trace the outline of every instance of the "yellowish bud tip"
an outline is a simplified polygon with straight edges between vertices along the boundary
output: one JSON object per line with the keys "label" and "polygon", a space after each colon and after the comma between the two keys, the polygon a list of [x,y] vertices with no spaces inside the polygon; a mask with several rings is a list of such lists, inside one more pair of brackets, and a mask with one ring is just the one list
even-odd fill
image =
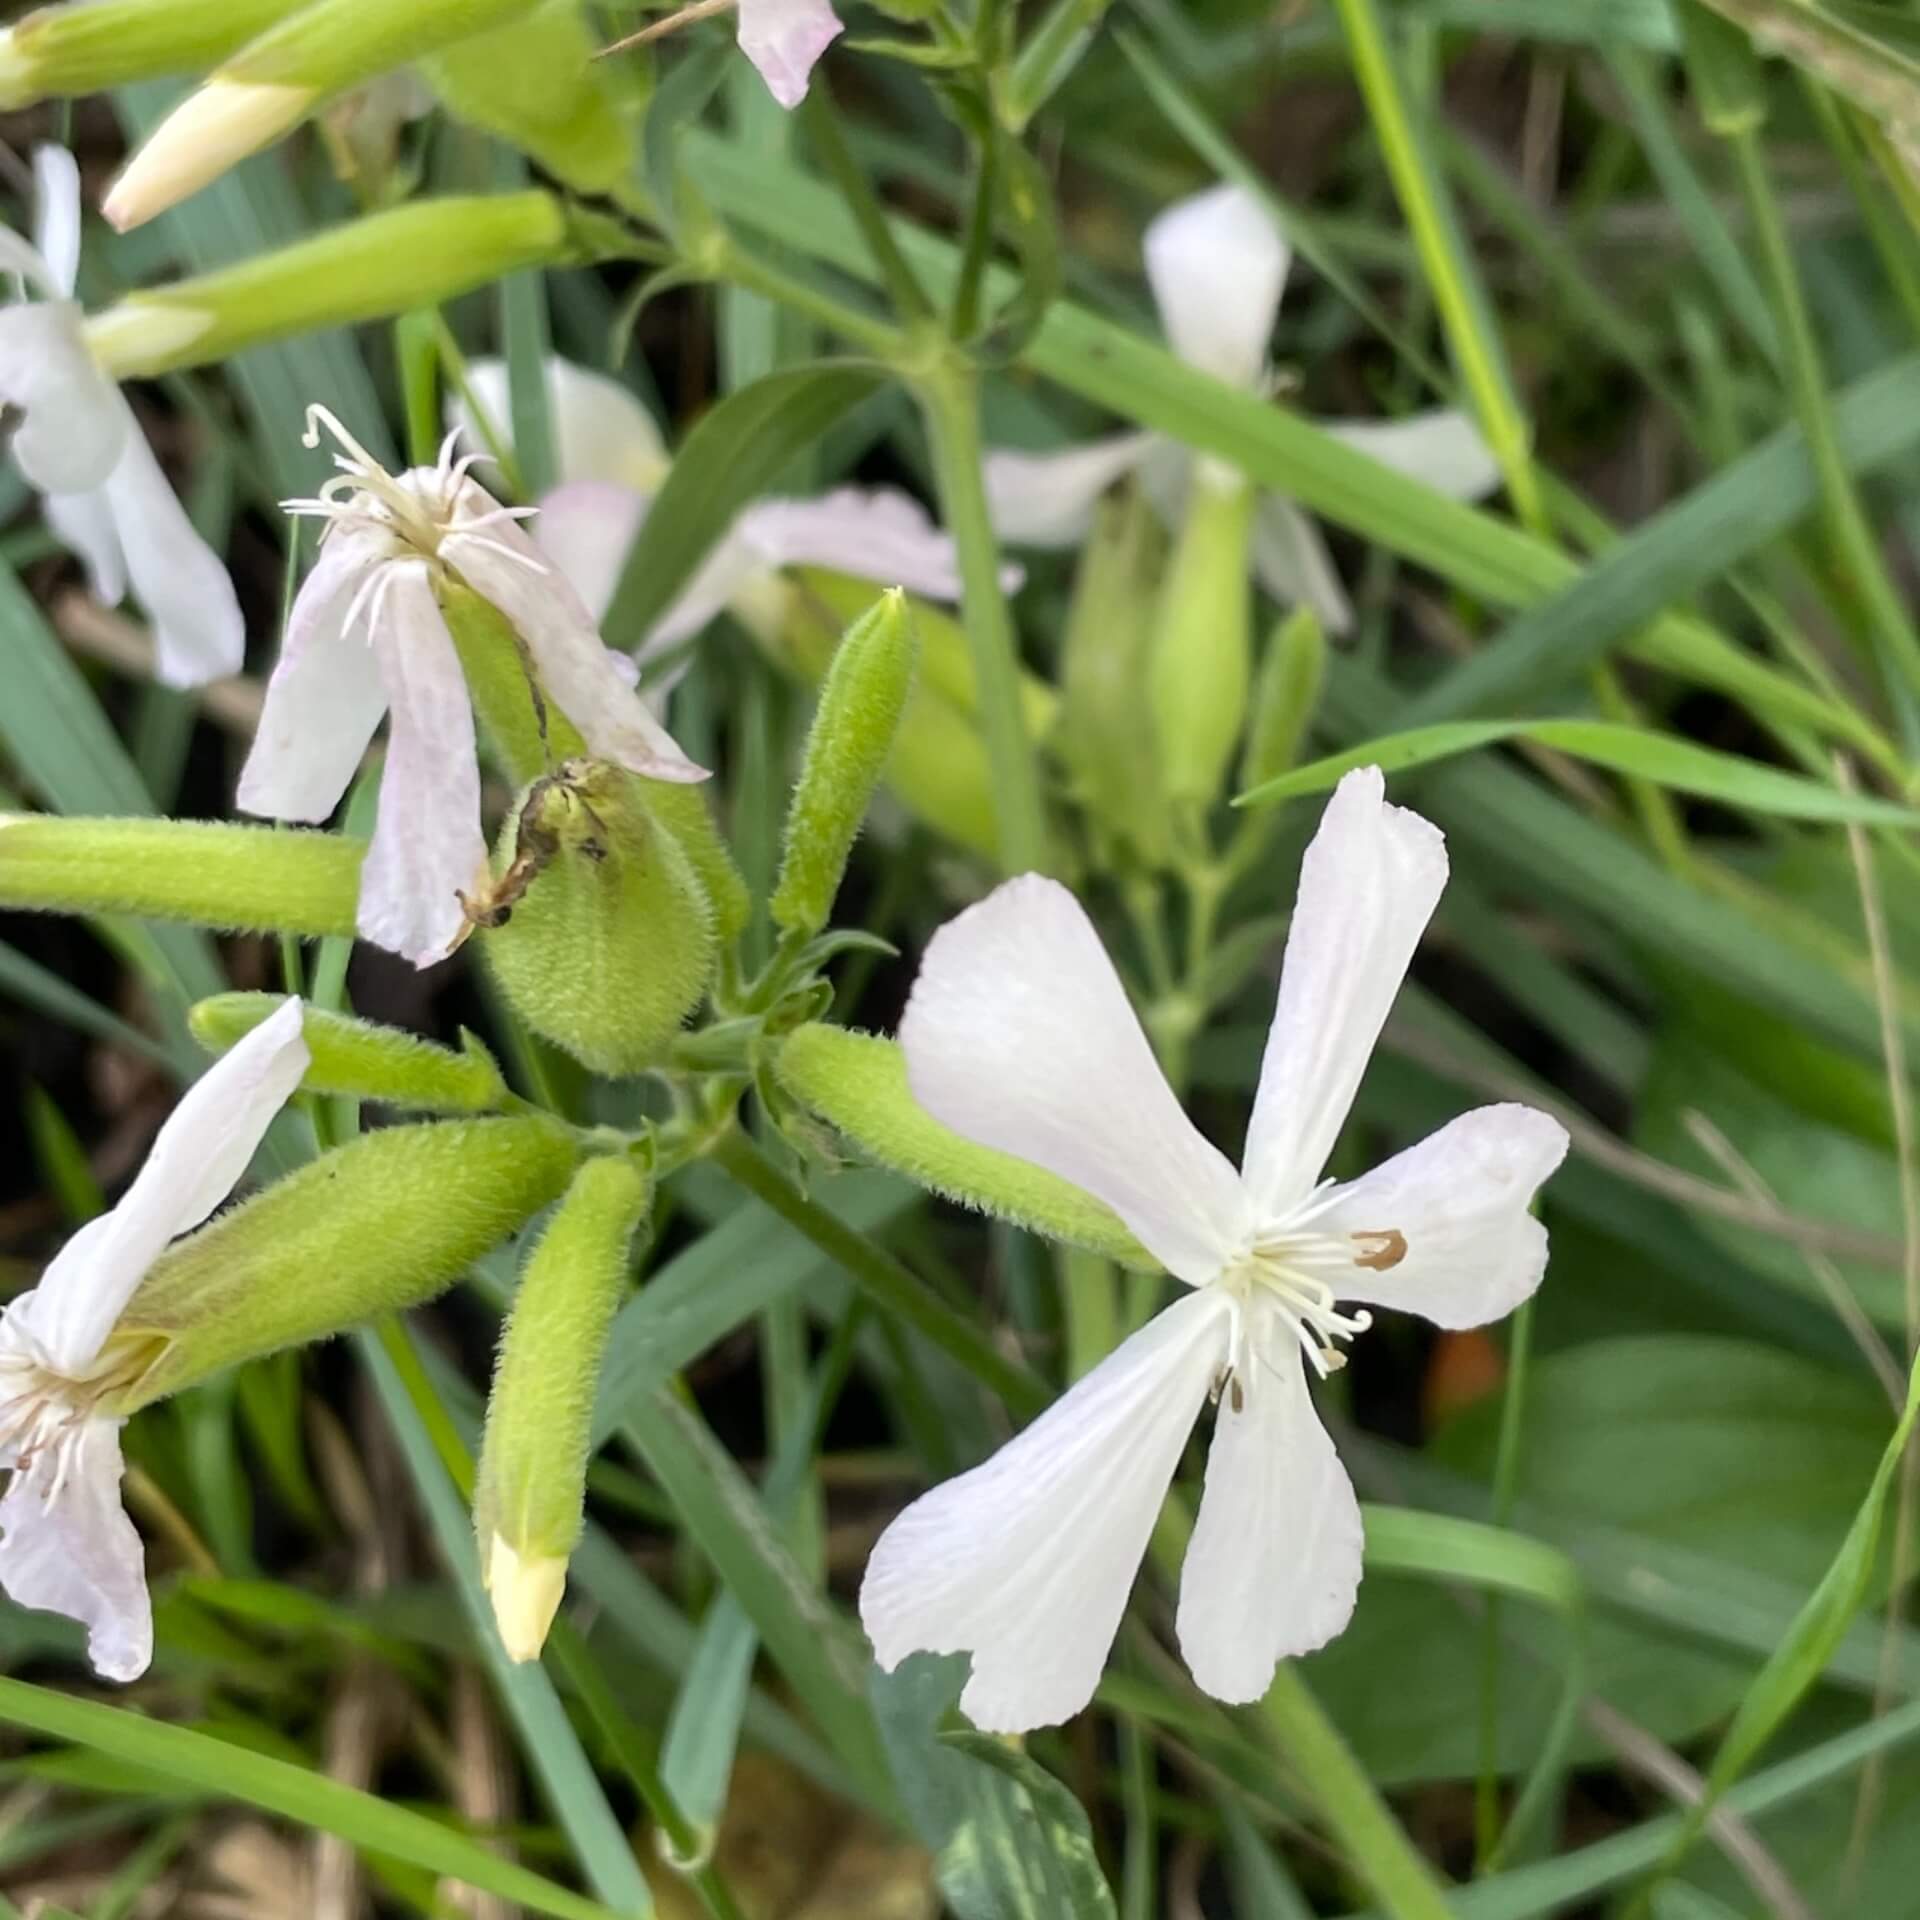
{"label": "yellowish bud tip", "polygon": [[547,1557],[524,1560],[497,1532],[492,1538],[485,1578],[501,1640],[511,1660],[525,1662],[538,1659],[565,1590],[567,1563],[563,1558]]}
{"label": "yellowish bud tip", "polygon": [[304,117],[318,95],[310,87],[225,81],[216,78],[195,92],[160,125],[123,170],[103,201],[102,210],[110,225],[123,232],[140,225],[212,183],[237,162],[275,140]]}
{"label": "yellowish bud tip", "polygon": [[31,104],[35,97],[31,76],[30,64],[19,42],[17,31],[14,27],[0,28],[0,109],[13,110]]}

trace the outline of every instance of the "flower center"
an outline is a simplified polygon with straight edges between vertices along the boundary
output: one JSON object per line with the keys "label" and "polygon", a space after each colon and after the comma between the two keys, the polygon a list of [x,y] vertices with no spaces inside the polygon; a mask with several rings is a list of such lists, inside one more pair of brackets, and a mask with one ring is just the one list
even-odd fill
{"label": "flower center", "polygon": [[79,1439],[110,1397],[135,1384],[151,1361],[151,1348],[133,1343],[117,1353],[111,1341],[86,1377],[74,1377],[48,1364],[32,1337],[0,1315],[0,1462],[20,1474],[50,1455],[55,1463],[53,1474],[42,1483],[42,1497],[51,1505],[67,1484]]}

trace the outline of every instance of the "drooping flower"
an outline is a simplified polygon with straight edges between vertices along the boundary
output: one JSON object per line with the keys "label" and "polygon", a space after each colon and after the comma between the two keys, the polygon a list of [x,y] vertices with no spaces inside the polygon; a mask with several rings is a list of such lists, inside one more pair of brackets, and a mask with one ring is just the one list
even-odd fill
{"label": "drooping flower", "polygon": [[[1290,248],[1253,195],[1228,183],[1174,204],[1149,224],[1144,241],[1145,266],[1169,346],[1186,363],[1252,395],[1268,386],[1267,353],[1290,266]],[[1008,542],[1046,548],[1076,546],[1086,538],[1099,496],[1129,473],[1138,473],[1148,495],[1169,519],[1176,518],[1197,463],[1179,444],[1152,433],[1131,432],[1045,455],[997,449],[985,461],[986,488],[996,528]],[[1387,421],[1318,421],[1320,428],[1379,461],[1457,499],[1482,498],[1500,484],[1499,468],[1473,421],[1457,409],[1442,408]],[[1257,578],[1282,604],[1308,604],[1333,633],[1351,628],[1352,610],[1330,555],[1314,523],[1283,495],[1262,494],[1254,514],[1250,559]]]}
{"label": "drooping flower", "polygon": [[782,108],[794,109],[806,95],[812,69],[843,27],[827,0],[738,0],[737,44],[764,80],[771,95]]}
{"label": "drooping flower", "polygon": [[117,606],[131,587],[154,625],[156,678],[168,686],[189,687],[239,670],[244,653],[244,622],[234,589],[221,560],[195,531],[117,385],[98,368],[88,348],[75,295],[81,241],[81,191],[77,164],[66,149],[42,145],[34,154],[37,205],[34,241],[0,228],[0,266],[44,297],[0,310],[0,399],[23,414],[12,440],[13,457],[28,481],[44,496],[47,523],[85,563],[95,597]]}
{"label": "drooping flower", "polygon": [[140,1539],[120,1503],[122,1415],[113,1406],[151,1356],[143,1350],[116,1355],[109,1338],[145,1275],[171,1240],[203,1222],[240,1181],[260,1141],[309,1064],[299,1000],[290,1000],[201,1076],[162,1126],[144,1166],[117,1205],[79,1230],[28,1291],[0,1313],[0,1464],[11,1472],[0,1510],[0,1585],[17,1604],[65,1614],[87,1626],[89,1659],[103,1677],[126,1682],[144,1672],[152,1653],[152,1622]]}
{"label": "drooping flower", "polygon": [[487,874],[474,720],[459,657],[436,595],[436,583],[451,574],[495,607],[516,631],[546,699],[578,728],[592,754],[654,779],[683,782],[704,778],[629,687],[577,592],[516,523],[534,510],[502,507],[468,475],[475,456],[456,457],[451,435],[437,465],[390,476],[322,407],[309,409],[308,446],[323,423],[347,451],[335,457],[340,473],[313,499],[287,502],[288,511],[327,521],[320,557],[296,599],[237,799],[248,812],[291,821],[323,822],[337,805],[384,713],[392,721],[376,827],[362,874],[357,925],[365,938],[425,966],[450,952],[467,926],[461,895],[472,895]]}
{"label": "drooping flower", "polygon": [[[705,558],[681,594],[635,649],[642,665],[694,637],[725,607],[749,608],[768,595],[783,568],[808,565],[837,571],[951,604],[961,596],[954,543],[910,496],[895,490],[846,487],[813,499],[769,498],[746,507]],[[555,357],[546,362],[547,394],[558,484],[541,499],[533,537],[573,584],[598,618],[612,603],[625,557],[671,464],[657,425],[634,395],[619,382]],[[485,358],[470,365],[468,385],[496,431],[504,431],[511,415],[505,362]],[[479,423],[464,406],[451,417],[480,444]]]}
{"label": "drooping flower", "polygon": [[1066,1719],[1091,1699],[1166,1491],[1203,1403],[1214,1394],[1219,1407],[1199,1514],[1181,1578],[1176,1635],[1194,1679],[1214,1697],[1244,1703],[1264,1695],[1279,1659],[1318,1648],[1346,1626],[1361,1573],[1362,1524],[1353,1489],[1313,1408],[1305,1372],[1328,1375],[1376,1306],[1415,1312],[1444,1327],[1472,1327],[1510,1312],[1543,1276],[1548,1241],[1528,1205],[1568,1145],[1558,1122],[1521,1104],[1477,1108],[1348,1185],[1320,1178],[1448,869],[1442,835],[1419,815],[1386,804],[1378,768],[1343,779],[1305,856],[1277,1003],[1240,1172],[1192,1126],[1165,1080],[1092,925],[1064,887],[1034,874],[1004,884],[931,941],[900,1029],[911,1089],[922,1107],[968,1140],[1030,1160],[1100,1198],[1189,1291],[1085,1376],[990,1461],[914,1501],[883,1534],[865,1573],[860,1612],[883,1668],[918,1650],[973,1655],[961,1706],[984,1729],[1017,1732]]}

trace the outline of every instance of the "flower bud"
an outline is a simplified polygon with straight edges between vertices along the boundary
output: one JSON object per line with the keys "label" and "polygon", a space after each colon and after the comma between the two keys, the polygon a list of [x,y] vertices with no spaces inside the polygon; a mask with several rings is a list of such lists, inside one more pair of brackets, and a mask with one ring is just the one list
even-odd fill
{"label": "flower bud", "polygon": [[579,1156],[572,1132],[541,1115],[416,1124],[378,1130],[331,1151],[178,1243],[155,1262],[118,1322],[107,1351],[127,1342],[154,1352],[115,1411],[126,1414],[242,1361],[337,1333],[367,1319],[416,1305],[439,1292],[562,1191]]}
{"label": "flower bud", "polygon": [[1327,647],[1321,621],[1311,608],[1302,605],[1280,620],[1269,641],[1252,700],[1252,712],[1239,775],[1240,791],[1249,791],[1291,769],[1318,707],[1325,678]]}
{"label": "flower bud", "polygon": [[915,1101],[908,1085],[905,1056],[895,1041],[822,1024],[797,1027],[781,1046],[774,1069],[781,1086],[858,1146],[869,1159],[901,1173],[938,1194],[1054,1238],[1088,1248],[1133,1268],[1154,1269],[1157,1264],[1110,1209],[1064,1179],[1011,1155],[977,1145],[938,1122]]}
{"label": "flower bud", "polygon": [[[474,1035],[462,1032],[463,1050],[458,1052],[391,1027],[308,1005],[303,1010],[302,1032],[311,1060],[299,1084],[308,1091],[346,1095],[424,1112],[483,1113],[499,1110],[510,1093],[496,1062]],[[285,1004],[282,995],[235,991],[201,1000],[190,1010],[189,1023],[196,1038],[211,1051],[223,1053]]]}
{"label": "flower bud", "polygon": [[580,1168],[545,1233],[527,1260],[496,1359],[475,1486],[474,1517],[481,1567],[503,1643],[514,1661],[537,1659],[563,1592],[567,1564],[582,1531],[594,1403],[612,1319],[624,1293],[631,1240],[651,1201],[651,1178],[631,1157],[609,1156],[589,1160]]}
{"label": "flower bud", "polygon": [[1239,476],[1216,475],[1199,465],[1155,613],[1148,658],[1148,691],[1166,794],[1177,805],[1208,807],[1219,795],[1246,714],[1249,674],[1251,601],[1248,568],[1253,491]]}
{"label": "flower bud", "polygon": [[706,990],[716,956],[712,908],[681,845],[648,811],[646,782],[608,763],[575,759],[529,786],[503,828],[497,853],[500,870],[488,898],[469,907],[482,929],[481,949],[506,995],[529,1025],[599,1073],[620,1077],[654,1066]]}
{"label": "flower bud", "polygon": [[406,5],[368,5],[365,0],[311,0],[248,43],[162,123],[129,162],[102,205],[108,221],[123,230],[137,226],[202,188],[298,124],[323,96],[360,84],[465,37],[488,30],[531,10],[535,0],[408,0]]}
{"label": "flower bud", "polygon": [[0,815],[0,907],[70,913],[127,913],[229,930],[272,931],[307,937],[352,936],[365,841],[344,834],[173,820]]}
{"label": "flower bud", "polygon": [[215,361],[264,341],[436,305],[522,268],[567,260],[575,249],[561,204],[550,193],[528,191],[508,194],[430,198],[333,226],[305,240],[251,257],[231,267],[132,295],[86,321],[88,347],[110,376],[122,380]]}
{"label": "flower bud", "polygon": [[787,814],[783,865],[769,912],[782,931],[814,934],[827,924],[854,841],[895,742],[913,682],[918,641],[904,593],[896,589],[882,595],[841,641],[826,678],[809,735],[802,772]]}
{"label": "flower bud", "polygon": [[207,71],[305,2],[301,0],[207,0],[183,6],[180,0],[68,0],[67,4],[42,6],[0,32],[0,107],[11,111],[46,98],[84,95],[142,79],[174,73]]}

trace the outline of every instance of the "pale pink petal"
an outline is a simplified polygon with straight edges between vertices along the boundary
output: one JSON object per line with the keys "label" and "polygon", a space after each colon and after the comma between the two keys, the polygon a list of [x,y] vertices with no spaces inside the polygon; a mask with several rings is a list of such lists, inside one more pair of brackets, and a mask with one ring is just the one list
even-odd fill
{"label": "pale pink petal", "polygon": [[104,487],[132,590],[153,626],[156,677],[168,687],[192,687],[239,672],[244,659],[245,624],[234,587],[222,561],[196,531],[137,424],[131,424],[122,455]]}
{"label": "pale pink petal", "polygon": [[743,532],[748,515],[743,513],[708,551],[679,595],[644,638],[638,650],[643,659],[677,645],[698,635],[726,608],[778,570]]}
{"label": "pale pink petal", "polygon": [[126,563],[112,509],[104,487],[92,492],[44,495],[43,511],[48,526],[63,545],[79,557],[87,573],[90,591],[103,606],[118,607],[127,592]]}
{"label": "pale pink petal", "polygon": [[1501,484],[1501,470],[1489,444],[1469,415],[1449,407],[1384,421],[1316,421],[1315,425],[1372,458],[1455,499],[1476,500],[1494,492]]}
{"label": "pale pink petal", "polygon": [[1224,184],[1179,202],[1156,217],[1144,235],[1145,265],[1170,346],[1183,361],[1229,384],[1251,390],[1261,381],[1290,262],[1290,251],[1275,222],[1252,195],[1238,185]]}
{"label": "pale pink petal", "polygon": [[[658,425],[637,396],[620,380],[551,355],[544,363],[555,472],[560,487],[593,481],[644,493],[656,491],[670,463]],[[467,384],[505,449],[513,450],[510,386],[505,360],[487,357],[468,363]],[[491,445],[462,394],[448,398],[448,424],[464,430],[470,450],[485,453]]]}
{"label": "pale pink petal", "polygon": [[984,482],[994,530],[1008,543],[1047,549],[1078,546],[1090,531],[1096,505],[1103,494],[1127,474],[1142,467],[1158,442],[1150,433],[1129,433],[1055,452],[1039,453],[1003,450],[989,451],[984,462]]}
{"label": "pale pink petal", "polygon": [[1311,1193],[1348,1113],[1375,1044],[1447,878],[1444,836],[1420,815],[1386,804],[1382,772],[1369,766],[1351,771],[1339,782],[1304,857],[1280,986],[1244,1155],[1244,1176],[1263,1216],[1272,1218],[1291,1210]]}
{"label": "pale pink petal", "polygon": [[1279,495],[1263,494],[1256,503],[1250,539],[1250,555],[1254,573],[1266,591],[1285,607],[1304,606],[1312,610],[1327,633],[1341,635],[1351,631],[1354,613],[1324,540],[1313,520]]}
{"label": "pale pink petal", "polygon": [[44,266],[46,281],[61,300],[72,300],[77,286],[82,226],[82,194],[79,167],[73,154],[63,147],[43,143],[34,149],[35,207],[34,248]]}
{"label": "pale pink petal", "polygon": [[627,554],[646,516],[649,497],[628,487],[595,480],[566,483],[541,498],[539,516],[531,524],[534,542],[576,590],[593,621],[603,623],[611,606]]}
{"label": "pale pink petal", "polygon": [[460,895],[472,896],[488,875],[488,854],[480,823],[481,795],[476,736],[465,679],[424,562],[393,562],[380,589],[383,598],[373,610],[374,651],[392,715],[375,830],[362,872],[357,924],[364,938],[423,967],[445,957],[467,924]]}
{"label": "pale pink petal", "polygon": [[737,36],[738,46],[761,75],[774,99],[784,108],[794,108],[806,94],[811,71],[827,47],[844,29],[826,0],[739,0]]}
{"label": "pale pink petal", "polygon": [[9,1305],[5,1322],[30,1340],[49,1365],[68,1376],[83,1376],[152,1264],[172,1239],[203,1222],[237,1185],[274,1118],[297,1086],[309,1062],[299,1000],[292,998],[215,1063],[188,1089],[160,1129],[144,1164],[120,1202],[77,1232],[45,1270],[36,1286]]}
{"label": "pale pink petal", "polygon": [[1172,1274],[1197,1286],[1216,1276],[1250,1225],[1240,1183],[1226,1159],[1194,1128],[1168,1085],[1098,935],[1072,893],[1051,879],[1031,874],[1006,883],[941,928],[929,943],[900,1028],[911,1091],[927,1112],[968,1139],[1042,1166],[1105,1201]]}
{"label": "pale pink petal", "polygon": [[16,1468],[0,1506],[0,1585],[17,1605],[59,1613],[87,1626],[89,1662],[102,1677],[123,1683],[137,1679],[151,1661],[153,1633],[142,1543],[121,1505],[119,1488],[123,1467],[116,1421],[93,1417],[63,1447],[42,1450],[28,1466]]}
{"label": "pale pink petal", "polygon": [[[920,502],[897,490],[847,487],[813,499],[770,499],[748,507],[739,520],[742,534],[775,567],[802,565],[824,568],[947,603],[957,603],[962,593],[957,554],[952,537],[936,526]],[[1009,570],[1002,581],[1010,590],[1018,584],[1018,570]]]}
{"label": "pale pink petal", "polygon": [[1123,1614],[1131,1586],[1193,1423],[1226,1354],[1231,1308],[1223,1293],[1209,1287],[1183,1297],[1112,1353],[988,1462],[920,1497],[889,1526],[871,1555],[860,1594],[860,1613],[881,1667],[889,1671],[914,1652],[971,1653],[972,1671],[959,1705],[979,1728],[1018,1733],[1068,1719],[1091,1699]]}
{"label": "pale pink petal", "polygon": [[1182,1572],[1176,1626],[1181,1651],[1197,1684],[1213,1697],[1236,1704],[1254,1703],[1268,1691],[1278,1661],[1322,1647],[1345,1627],[1352,1613],[1362,1572],[1363,1527],[1353,1487],[1313,1407],[1298,1346],[1289,1337],[1271,1342],[1249,1372],[1220,1397],[1199,1514]]}
{"label": "pale pink petal", "polygon": [[82,334],[80,309],[62,300],[10,306],[0,313],[0,402],[19,410],[21,417],[11,436],[10,451],[19,469],[36,490],[47,494],[87,492],[103,486],[120,458],[134,425],[118,389],[97,369]]}
{"label": "pale pink petal", "polygon": [[1404,1245],[1404,1256],[1385,1268],[1359,1266],[1333,1282],[1341,1299],[1416,1313],[1445,1328],[1471,1328],[1502,1318],[1533,1294],[1545,1271],[1547,1232],[1528,1210],[1536,1191],[1562,1162],[1569,1140],[1560,1122],[1532,1108],[1509,1103],[1472,1110],[1332,1195],[1315,1217],[1313,1231],[1339,1238],[1358,1236],[1357,1252],[1378,1261],[1384,1246]]}
{"label": "pale pink petal", "polygon": [[373,570],[389,560],[390,541],[345,527],[329,536],[294,601],[253,744],[239,781],[237,804],[258,816],[310,823],[325,822],[343,796],[386,709],[386,694],[365,628],[348,633],[344,621]]}

